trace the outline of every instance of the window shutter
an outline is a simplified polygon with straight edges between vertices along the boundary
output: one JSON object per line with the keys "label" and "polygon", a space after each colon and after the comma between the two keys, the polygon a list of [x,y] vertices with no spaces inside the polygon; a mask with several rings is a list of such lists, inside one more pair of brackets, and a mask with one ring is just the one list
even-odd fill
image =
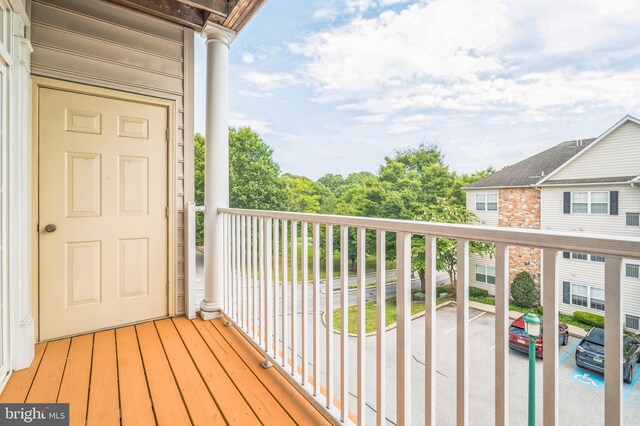
{"label": "window shutter", "polygon": [[564,206],[563,204],[564,209],[563,210],[564,214],[570,214],[571,210],[571,193],[569,192],[564,192]]}
{"label": "window shutter", "polygon": [[618,215],[618,191],[610,191],[610,215]]}
{"label": "window shutter", "polygon": [[563,258],[566,259],[570,259],[570,252],[566,251],[564,251],[563,254]]}
{"label": "window shutter", "polygon": [[570,304],[570,282],[564,281],[563,284],[563,303],[568,304]]}

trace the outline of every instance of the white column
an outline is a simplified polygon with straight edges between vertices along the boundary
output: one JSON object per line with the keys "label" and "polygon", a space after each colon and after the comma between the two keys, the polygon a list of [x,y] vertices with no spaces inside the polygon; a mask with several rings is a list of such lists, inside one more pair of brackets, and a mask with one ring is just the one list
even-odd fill
{"label": "white column", "polygon": [[220,317],[224,294],[223,282],[224,274],[223,251],[223,226],[222,215],[217,213],[219,208],[229,207],[229,163],[228,130],[228,57],[229,46],[235,36],[235,32],[211,23],[207,23],[201,34],[206,38],[207,54],[206,89],[206,116],[205,201],[206,210],[204,227],[205,239],[205,290],[200,313],[203,320]]}

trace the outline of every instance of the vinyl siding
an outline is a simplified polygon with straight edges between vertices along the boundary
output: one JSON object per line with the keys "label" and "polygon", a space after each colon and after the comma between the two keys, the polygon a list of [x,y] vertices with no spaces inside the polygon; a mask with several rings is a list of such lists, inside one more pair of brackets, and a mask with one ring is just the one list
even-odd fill
{"label": "vinyl siding", "polygon": [[476,265],[482,265],[495,267],[495,259],[488,256],[484,257],[474,253],[470,255],[469,283],[470,286],[472,286],[488,290],[490,295],[495,295],[495,284],[490,284],[476,281]]}
{"label": "vinyl siding", "polygon": [[[600,315],[604,315],[604,311],[576,305],[562,303],[562,283],[565,281],[572,283],[591,286],[604,289],[604,263],[572,259],[558,259],[558,281],[557,292],[560,303],[559,308],[560,312],[571,315],[576,311],[582,311],[594,313]],[[629,278],[625,276],[625,264],[629,260],[623,260],[621,281],[623,292],[623,315],[627,314],[636,316],[640,316],[640,279]]]}
{"label": "vinyl siding", "polygon": [[579,179],[586,178],[640,175],[640,125],[630,122],[626,122],[592,147],[585,150],[582,154],[549,179]]}
{"label": "vinyl siding", "polygon": [[490,193],[494,194],[498,194],[498,188],[494,191],[480,190],[467,190],[466,195],[466,206],[467,210],[474,212],[483,223],[489,226],[498,226],[498,212],[500,208],[500,204],[498,201],[498,211],[476,211],[475,194],[486,194]]}
{"label": "vinyl siding", "polygon": [[[184,218],[185,196],[185,126],[192,127],[184,120],[192,120],[189,105],[185,113],[185,59],[185,37],[192,36],[192,32],[176,25],[100,0],[34,0],[31,7],[32,21],[32,40],[34,51],[32,57],[32,74],[176,101],[175,143],[176,151],[176,249],[176,314],[184,313]],[[192,145],[188,140],[187,149]]]}
{"label": "vinyl siding", "polygon": [[[640,188],[634,188],[627,184],[614,185],[567,186],[561,187],[542,187],[542,196],[541,222],[543,230],[569,231],[578,231],[602,233],[613,235],[623,235],[640,237],[640,227],[626,227],[626,212],[640,212]],[[618,191],[619,197],[619,215],[567,214],[563,214],[563,195],[565,191],[571,192],[580,191],[614,191]]]}

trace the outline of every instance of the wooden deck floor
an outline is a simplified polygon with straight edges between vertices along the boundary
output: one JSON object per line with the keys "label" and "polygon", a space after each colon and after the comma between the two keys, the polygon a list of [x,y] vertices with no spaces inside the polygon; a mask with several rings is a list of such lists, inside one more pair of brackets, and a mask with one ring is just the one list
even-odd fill
{"label": "wooden deck floor", "polygon": [[97,424],[112,425],[185,425],[189,424],[206,425],[228,424],[249,425],[320,425],[329,423],[275,368],[263,369],[259,364],[264,358],[234,327],[224,327],[221,319],[211,321],[193,320],[177,317],[35,345],[35,358],[30,368],[14,373],[0,398],[0,402],[69,402],[71,425]]}

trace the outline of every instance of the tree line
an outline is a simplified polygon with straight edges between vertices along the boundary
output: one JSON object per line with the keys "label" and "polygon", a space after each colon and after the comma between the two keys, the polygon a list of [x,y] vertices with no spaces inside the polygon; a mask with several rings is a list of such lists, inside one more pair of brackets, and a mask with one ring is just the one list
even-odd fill
{"label": "tree line", "polygon": [[[480,222],[474,213],[466,209],[466,199],[463,187],[492,173],[492,168],[469,174],[459,174],[449,168],[438,145],[424,142],[417,146],[396,151],[394,155],[386,157],[376,173],[354,172],[345,177],[339,174],[327,174],[316,180],[303,176],[283,173],[273,158],[273,151],[256,132],[247,127],[229,128],[230,190],[230,207],[235,208],[270,210],[412,220],[448,223],[474,224]],[[456,245],[454,240],[441,238],[437,240],[436,268],[448,272],[454,291],[456,286]],[[204,204],[204,173],[205,141],[203,135],[195,134],[195,200],[198,205]],[[425,251],[424,237],[412,237],[412,270],[417,271],[424,285]],[[471,253],[492,254],[492,245],[473,241],[470,245]],[[350,267],[354,268],[356,249],[355,228],[349,234]],[[395,260],[395,236],[387,234],[387,259]],[[375,233],[367,234],[367,253],[375,254]],[[200,244],[203,240],[203,218],[198,216],[197,239]],[[334,248],[339,249],[339,233],[334,232]]]}

